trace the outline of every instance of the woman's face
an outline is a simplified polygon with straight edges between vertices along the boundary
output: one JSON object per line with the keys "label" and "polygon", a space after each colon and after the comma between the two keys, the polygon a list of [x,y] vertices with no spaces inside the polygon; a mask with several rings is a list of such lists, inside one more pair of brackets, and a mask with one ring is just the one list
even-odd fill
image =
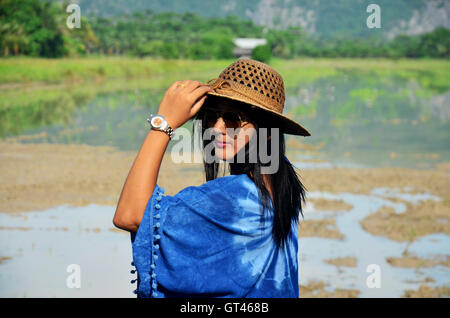
{"label": "woman's face", "polygon": [[[221,100],[213,104],[214,109],[220,112],[214,115],[207,115],[207,127],[213,129],[214,138],[215,156],[225,161],[232,158],[248,143],[255,132],[255,126],[246,118],[244,113],[238,111],[233,106],[233,101]],[[212,112],[208,108],[207,112]]]}

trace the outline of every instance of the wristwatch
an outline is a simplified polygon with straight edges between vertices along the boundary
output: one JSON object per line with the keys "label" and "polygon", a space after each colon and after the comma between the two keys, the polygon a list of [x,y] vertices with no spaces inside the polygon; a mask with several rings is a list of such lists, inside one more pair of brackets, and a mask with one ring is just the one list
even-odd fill
{"label": "wristwatch", "polygon": [[155,115],[151,114],[149,118],[146,120],[150,123],[151,129],[162,131],[169,135],[170,139],[172,139],[174,132],[174,131],[169,125],[162,115]]}

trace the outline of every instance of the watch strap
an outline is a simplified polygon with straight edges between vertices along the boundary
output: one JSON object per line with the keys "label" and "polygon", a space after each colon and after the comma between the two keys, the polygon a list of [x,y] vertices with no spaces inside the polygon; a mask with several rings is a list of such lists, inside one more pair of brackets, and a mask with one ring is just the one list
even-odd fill
{"label": "watch strap", "polygon": [[170,126],[170,125],[167,124],[167,126],[163,131],[169,135],[170,139],[174,138],[173,137],[174,131]]}

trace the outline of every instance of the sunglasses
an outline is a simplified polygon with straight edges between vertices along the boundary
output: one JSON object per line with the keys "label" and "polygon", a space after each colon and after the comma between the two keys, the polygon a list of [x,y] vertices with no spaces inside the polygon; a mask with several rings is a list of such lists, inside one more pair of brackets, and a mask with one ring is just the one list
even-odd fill
{"label": "sunglasses", "polygon": [[222,118],[227,128],[237,128],[242,127],[242,123],[246,121],[247,119],[245,115],[241,113],[237,112],[227,111],[222,111],[209,109],[204,111],[203,118],[205,123],[210,127],[214,126],[219,118]]}

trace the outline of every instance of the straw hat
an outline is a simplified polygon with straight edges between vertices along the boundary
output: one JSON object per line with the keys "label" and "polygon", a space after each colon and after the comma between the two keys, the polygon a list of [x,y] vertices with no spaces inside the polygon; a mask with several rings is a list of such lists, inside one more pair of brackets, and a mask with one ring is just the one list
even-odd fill
{"label": "straw hat", "polygon": [[[284,84],[281,75],[272,68],[266,64],[252,59],[241,58],[230,65],[221,72],[218,78],[210,80],[206,83],[214,89],[206,94],[226,98],[242,102],[249,105],[252,108],[263,110],[265,114],[272,117],[274,124],[287,134],[306,136],[310,136],[310,133],[301,125],[282,114],[284,108],[285,98]],[[211,84],[208,84],[212,81],[215,81]]]}

